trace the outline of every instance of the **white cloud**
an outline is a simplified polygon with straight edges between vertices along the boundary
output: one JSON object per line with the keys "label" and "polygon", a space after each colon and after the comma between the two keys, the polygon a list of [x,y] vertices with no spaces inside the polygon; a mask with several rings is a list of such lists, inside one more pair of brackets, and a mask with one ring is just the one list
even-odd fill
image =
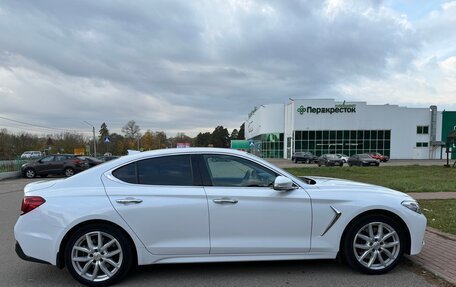
{"label": "white cloud", "polygon": [[442,108],[454,107],[454,63],[456,35],[453,31],[456,24],[456,2],[447,2],[418,21],[412,21],[403,11],[399,12],[381,1],[266,1],[241,0],[221,1],[150,1],[121,2],[80,0],[75,2],[38,2],[5,1],[0,4],[0,114],[53,126],[81,129],[81,119],[87,119],[98,125],[106,121],[111,130],[118,130],[129,120],[134,119],[145,129],[195,133],[213,129],[218,124],[237,129],[253,106],[270,103],[284,103],[288,98],[321,97],[407,105],[437,104]]}

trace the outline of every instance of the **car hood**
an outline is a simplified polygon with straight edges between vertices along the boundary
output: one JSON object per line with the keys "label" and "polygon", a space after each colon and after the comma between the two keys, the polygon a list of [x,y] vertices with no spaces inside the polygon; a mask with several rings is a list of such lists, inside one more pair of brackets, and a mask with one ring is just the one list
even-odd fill
{"label": "car hood", "polygon": [[410,196],[402,192],[397,191],[392,189],[381,186],[348,180],[333,178],[313,176],[305,176],[305,178],[310,179],[314,181],[316,187],[321,189],[348,192],[352,191],[357,192],[363,191],[381,193],[389,195],[407,198],[411,198]]}
{"label": "car hood", "polygon": [[24,189],[24,194],[26,195],[32,192],[39,190],[50,188],[57,184],[57,183],[62,181],[65,179],[60,179],[56,180],[53,180],[39,181],[27,184]]}

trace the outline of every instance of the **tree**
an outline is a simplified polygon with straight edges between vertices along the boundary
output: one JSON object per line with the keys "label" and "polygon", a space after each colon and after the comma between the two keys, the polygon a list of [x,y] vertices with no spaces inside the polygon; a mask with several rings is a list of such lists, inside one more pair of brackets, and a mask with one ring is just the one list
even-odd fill
{"label": "tree", "polygon": [[149,150],[153,149],[154,143],[154,133],[149,130],[147,130],[141,138],[142,148],[145,150]]}
{"label": "tree", "polygon": [[99,141],[100,143],[103,142],[106,137],[109,136],[109,131],[105,122],[103,122],[100,127],[99,134]]}
{"label": "tree", "polygon": [[99,134],[99,138],[98,142],[99,142],[98,146],[105,146],[105,152],[108,152],[108,147],[110,144],[111,143],[106,143],[104,142],[105,138],[109,136],[109,131],[105,122],[103,122],[100,127]]}
{"label": "tree", "polygon": [[125,134],[125,138],[129,139],[128,140],[128,148],[136,148],[135,143],[137,140],[137,148],[139,151],[139,143],[141,135],[140,133],[140,129],[139,125],[136,124],[134,120],[130,120],[126,125],[122,127],[121,131]]}
{"label": "tree", "polygon": [[211,143],[211,138],[212,136],[210,132],[201,133],[201,132],[196,136],[195,141],[195,146],[200,147],[208,147]]}
{"label": "tree", "polygon": [[115,155],[122,155],[126,154],[127,146],[127,144],[123,136],[116,133],[113,133],[110,135],[111,139],[111,152]]}
{"label": "tree", "polygon": [[124,133],[126,138],[133,139],[137,139],[139,134],[140,134],[140,129],[139,125],[136,124],[134,120],[130,120],[126,125],[122,127],[121,131]]}
{"label": "tree", "polygon": [[169,143],[171,146],[172,147],[176,147],[177,145],[177,143],[192,143],[193,139],[185,134],[186,133],[181,132],[179,133],[177,133],[176,137],[172,138],[169,139]]}
{"label": "tree", "polygon": [[238,134],[238,135],[237,139],[240,140],[244,140],[245,138],[245,123],[243,123],[240,127]]}
{"label": "tree", "polygon": [[217,126],[213,132],[212,135],[212,144],[216,147],[226,148],[229,147],[229,134],[227,129],[222,126]]}
{"label": "tree", "polygon": [[154,148],[160,149],[165,148],[167,147],[168,143],[168,141],[166,133],[162,131],[158,131],[154,133]]}
{"label": "tree", "polygon": [[238,138],[239,133],[237,129],[234,129],[231,134],[230,137],[231,140],[237,140]]}

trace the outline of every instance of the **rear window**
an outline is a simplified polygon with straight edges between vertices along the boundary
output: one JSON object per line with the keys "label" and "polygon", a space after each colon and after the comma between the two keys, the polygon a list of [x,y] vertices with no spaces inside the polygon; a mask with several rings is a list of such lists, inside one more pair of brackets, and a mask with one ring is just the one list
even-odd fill
{"label": "rear window", "polygon": [[180,155],[178,156],[170,156],[154,158],[138,161],[124,166],[113,171],[113,176],[123,181],[128,183],[150,185],[163,185],[186,186],[193,186],[193,176],[190,155]]}

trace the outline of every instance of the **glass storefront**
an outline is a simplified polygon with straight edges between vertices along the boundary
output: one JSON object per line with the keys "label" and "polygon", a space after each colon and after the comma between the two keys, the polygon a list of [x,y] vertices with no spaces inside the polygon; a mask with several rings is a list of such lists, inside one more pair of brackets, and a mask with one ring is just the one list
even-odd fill
{"label": "glass storefront", "polygon": [[284,133],[272,133],[268,134],[263,134],[255,137],[251,139],[255,144],[255,149],[254,153],[259,156],[263,158],[283,158],[284,154]]}
{"label": "glass storefront", "polygon": [[378,152],[384,155],[390,155],[391,139],[391,130],[309,130],[304,131],[294,131],[294,152],[300,152],[309,151],[318,156],[329,153],[330,154],[345,154],[350,156],[354,154]]}

